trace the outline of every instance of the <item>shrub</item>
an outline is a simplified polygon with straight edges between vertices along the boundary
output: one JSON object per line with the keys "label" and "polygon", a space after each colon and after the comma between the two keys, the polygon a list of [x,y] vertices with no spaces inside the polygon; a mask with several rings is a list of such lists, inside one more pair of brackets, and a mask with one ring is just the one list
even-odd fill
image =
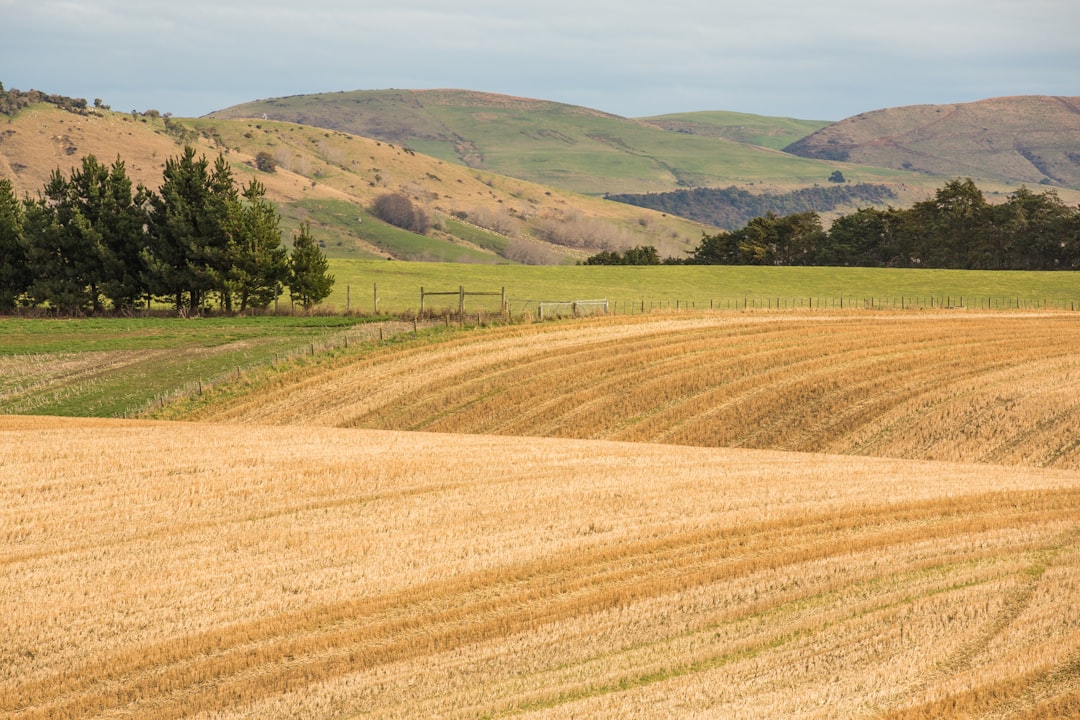
{"label": "shrub", "polygon": [[408,197],[400,193],[386,193],[376,198],[372,210],[377,217],[389,224],[421,234],[426,233],[430,226],[426,213],[415,205]]}

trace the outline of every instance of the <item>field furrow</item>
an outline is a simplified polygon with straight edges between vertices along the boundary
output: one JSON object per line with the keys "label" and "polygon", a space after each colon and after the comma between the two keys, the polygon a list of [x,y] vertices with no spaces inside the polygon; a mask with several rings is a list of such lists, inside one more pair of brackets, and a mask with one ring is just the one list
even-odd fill
{"label": "field furrow", "polygon": [[1030,700],[1007,706],[1016,712],[1072,702],[1080,640],[1080,475],[1068,471],[608,442],[313,428],[162,423],[0,416],[0,715],[19,719],[133,716],[162,718],[421,717],[716,716],[738,709],[748,717],[874,717],[889,709],[917,718],[950,701],[984,703],[982,693],[1019,688]]}
{"label": "field furrow", "polygon": [[330,425],[390,429],[657,442],[714,447],[744,447],[1072,468],[1080,467],[1080,445],[1075,440],[1080,423],[1080,324],[1070,315],[949,314],[944,312],[911,314],[760,315],[706,314],[672,317],[610,318],[578,323],[487,329],[441,343],[426,342],[349,355],[259,380],[240,391],[171,409],[167,415],[218,421]]}

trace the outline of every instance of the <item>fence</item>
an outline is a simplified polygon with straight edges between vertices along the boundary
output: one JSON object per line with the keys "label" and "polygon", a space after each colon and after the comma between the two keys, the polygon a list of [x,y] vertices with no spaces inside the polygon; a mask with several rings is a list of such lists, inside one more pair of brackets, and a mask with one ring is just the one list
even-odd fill
{"label": "fence", "polygon": [[1080,301],[1064,299],[1042,299],[996,296],[917,296],[875,297],[849,296],[747,296],[710,298],[705,305],[695,300],[652,301],[648,300],[614,301],[611,305],[613,314],[637,314],[660,310],[755,310],[800,309],[815,310],[838,309],[903,310],[942,309],[987,310],[1080,310]]}
{"label": "fence", "polygon": [[466,292],[464,286],[459,286],[458,291],[427,291],[422,285],[420,288],[420,314],[424,314],[426,310],[426,298],[434,296],[458,296],[458,307],[457,316],[463,318],[465,314],[465,297],[500,297],[500,313],[505,315],[508,309],[505,286],[498,292]]}
{"label": "fence", "polygon": [[535,301],[537,305],[537,318],[542,321],[546,317],[550,318],[567,316],[576,317],[602,313],[607,315],[610,311],[610,306],[607,299],[594,300],[550,301]]}
{"label": "fence", "polygon": [[[695,292],[687,299],[637,299],[562,300],[510,297],[505,286],[496,291],[470,291],[462,284],[454,290],[431,290],[421,286],[419,314],[405,298],[413,292],[402,288],[394,288],[387,303],[380,296],[380,286],[376,284],[368,287],[368,297],[376,314],[386,305],[385,310],[392,314],[444,315],[461,320],[473,315],[493,316],[497,313],[507,319],[570,317],[593,314],[635,314],[661,310],[760,310],[764,309],[849,310],[859,309],[884,310],[960,309],[971,310],[1041,310],[1080,311],[1080,298],[1008,296],[1004,295],[944,294],[874,296],[853,294],[817,295],[759,295],[749,294],[709,296],[706,292]],[[345,286],[345,311],[356,311],[356,287]],[[432,298],[453,298],[448,307],[432,307]],[[495,302],[469,304],[471,298],[499,298]]]}

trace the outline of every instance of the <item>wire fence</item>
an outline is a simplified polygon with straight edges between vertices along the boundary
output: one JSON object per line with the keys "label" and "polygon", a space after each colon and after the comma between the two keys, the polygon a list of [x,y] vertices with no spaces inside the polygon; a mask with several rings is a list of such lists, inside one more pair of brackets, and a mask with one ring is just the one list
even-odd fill
{"label": "wire fence", "polygon": [[1080,310],[1080,300],[1027,298],[998,296],[952,296],[948,295],[877,297],[866,297],[850,295],[838,296],[746,296],[711,298],[706,304],[693,300],[670,300],[658,301],[643,299],[610,302],[611,312],[615,314],[637,314],[660,310],[774,310],[793,309],[816,310],[846,309],[891,310],[955,309],[974,310]]}

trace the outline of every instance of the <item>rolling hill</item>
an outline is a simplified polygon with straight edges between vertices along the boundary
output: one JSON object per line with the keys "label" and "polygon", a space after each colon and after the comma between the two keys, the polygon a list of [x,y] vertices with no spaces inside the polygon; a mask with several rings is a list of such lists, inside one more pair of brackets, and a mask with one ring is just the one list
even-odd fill
{"label": "rolling hill", "polygon": [[718,113],[666,116],[639,121],[562,103],[459,90],[382,90],[333,93],[261,100],[211,113],[214,118],[268,118],[340,130],[403,145],[441,159],[584,194],[656,192],[681,188],[738,184],[780,189],[824,183],[836,168],[860,181],[901,183],[908,176],[918,184],[926,180],[913,173],[867,168],[855,169],[848,164],[802,158],[773,149],[780,139],[793,141],[824,123]]}
{"label": "rolling hill", "polygon": [[[305,221],[331,257],[484,263],[571,264],[597,252],[652,244],[662,257],[681,256],[718,227],[742,226],[747,211],[733,206],[685,220],[660,204],[633,199],[649,193],[724,192],[789,208],[800,193],[828,197],[814,206],[826,222],[866,204],[905,206],[928,197],[954,175],[974,176],[990,201],[1001,199],[1023,182],[1068,184],[1080,153],[1075,146],[1076,104],[1066,98],[1013,98],[979,104],[879,111],[824,127],[822,122],[718,112],[687,113],[632,120],[581,107],[538,100],[456,90],[346,92],[262,100],[192,119],[82,107],[77,113],[40,102],[10,114],[0,136],[0,177],[10,178],[19,194],[37,193],[55,167],[66,171],[91,152],[105,163],[122,157],[133,180],[155,189],[165,160],[189,142],[207,154],[226,153],[243,182],[256,173],[281,211],[286,238]],[[387,225],[370,212],[374,199],[384,193],[405,194],[433,219],[431,232],[419,235]],[[259,153],[274,159],[276,173],[258,172],[254,160]],[[1080,191],[1061,187],[1065,202],[1080,202]],[[837,170],[846,178],[843,187],[827,182]],[[625,204],[596,197],[610,193],[624,198]]]}
{"label": "rolling hill", "polygon": [[1075,348],[1080,339],[1074,313],[952,316],[935,313],[868,317],[861,311],[851,314],[737,316],[695,313],[658,318],[649,314],[546,327],[512,326],[432,344],[404,346],[338,357],[320,366],[268,373],[248,388],[194,398],[191,408],[175,407],[169,417],[246,424],[290,424],[668,443],[709,447],[738,447],[1080,469],[1080,409]]}
{"label": "rolling hill", "polygon": [[[913,195],[909,185],[924,193],[954,177],[973,177],[995,192],[1038,182],[1080,190],[1079,99],[1036,96],[991,99],[969,104],[918,106],[871,111],[836,123],[760,116],[730,112],[697,112],[633,119],[560,103],[459,90],[380,90],[307,95],[261,100],[221,110],[211,116],[228,118],[265,117],[342,130],[405,145],[440,158],[586,194],[654,193],[693,187],[734,186],[776,191],[819,184],[839,169],[851,182],[889,183],[904,202]],[[802,164],[794,159],[812,159],[822,164]]]}
{"label": "rolling hill", "polygon": [[[10,179],[18,196],[38,194],[55,168],[66,174],[90,153],[106,164],[122,158],[129,178],[150,188],[158,188],[166,159],[178,155],[185,143],[210,157],[223,152],[241,184],[257,176],[282,214],[286,238],[306,220],[330,257],[492,263],[555,264],[574,261],[601,250],[651,243],[665,255],[677,255],[696,244],[708,226],[688,220],[449,163],[397,145],[341,132],[283,122],[186,119],[117,113],[97,109],[75,113],[41,102],[9,116],[0,133],[0,177]],[[389,226],[369,211],[376,197],[385,193],[402,193],[427,212],[434,228],[424,236]],[[258,153],[269,153],[276,165],[276,172],[261,172],[254,167]]]}
{"label": "rolling hill", "polygon": [[966,104],[909,106],[867,112],[824,127],[785,147],[787,152],[804,157],[923,172],[929,174],[993,178],[1007,182],[1080,188],[1080,97],[1023,96],[995,98]]}

